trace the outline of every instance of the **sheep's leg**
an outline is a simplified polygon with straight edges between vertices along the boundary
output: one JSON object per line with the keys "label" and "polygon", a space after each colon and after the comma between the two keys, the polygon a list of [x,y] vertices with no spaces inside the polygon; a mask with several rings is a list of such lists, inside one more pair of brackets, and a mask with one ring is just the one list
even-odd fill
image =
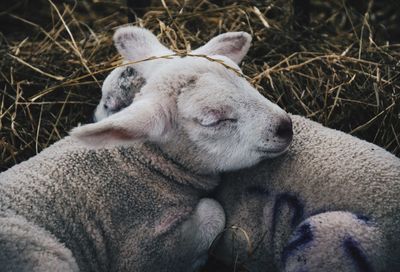
{"label": "sheep's leg", "polygon": [[183,247],[181,248],[190,254],[189,259],[191,262],[192,271],[197,271],[200,267],[204,265],[208,257],[208,250],[210,246],[219,233],[222,231],[225,226],[225,214],[220,204],[215,200],[204,198],[198,204],[192,217],[183,224],[182,229]]}
{"label": "sheep's leg", "polygon": [[78,267],[72,254],[68,249],[49,233],[43,229],[29,222],[24,218],[20,216],[4,216],[0,213],[0,270],[14,272],[37,272],[41,271],[68,272],[79,271]]}
{"label": "sheep's leg", "polygon": [[282,259],[284,266],[284,271],[288,272],[301,271],[350,271],[384,271],[382,260],[383,244],[382,236],[378,227],[372,222],[361,216],[348,212],[326,212],[310,217],[304,221],[297,227],[283,252]]}

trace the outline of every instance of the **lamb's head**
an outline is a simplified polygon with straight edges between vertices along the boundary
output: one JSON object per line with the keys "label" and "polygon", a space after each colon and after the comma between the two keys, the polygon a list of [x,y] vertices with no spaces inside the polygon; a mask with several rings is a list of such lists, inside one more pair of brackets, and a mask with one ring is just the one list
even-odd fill
{"label": "lamb's head", "polygon": [[[233,32],[217,36],[202,47],[194,51],[193,54],[203,54],[220,61],[211,61],[206,58],[197,56],[175,57],[158,63],[144,62],[134,68],[145,75],[146,83],[131,105],[117,113],[96,123],[76,128],[72,131],[72,135],[93,146],[100,146],[114,144],[128,144],[139,140],[153,142],[170,157],[194,171],[208,174],[251,166],[264,158],[274,157],[286,151],[292,139],[292,129],[290,117],[280,108],[259,94],[241,75],[237,65],[247,52],[251,41],[250,35],[243,32]],[[133,27],[127,27],[117,31],[114,38],[119,51],[126,61],[136,61],[138,57],[146,58],[153,53],[157,53],[162,45],[158,42],[154,46],[155,37],[149,32]],[[147,40],[143,38],[143,33],[149,36]]]}

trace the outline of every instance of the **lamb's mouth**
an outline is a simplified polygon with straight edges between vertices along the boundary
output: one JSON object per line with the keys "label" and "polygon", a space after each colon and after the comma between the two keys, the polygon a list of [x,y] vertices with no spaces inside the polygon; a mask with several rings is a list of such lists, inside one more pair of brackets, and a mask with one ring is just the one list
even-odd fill
{"label": "lamb's mouth", "polygon": [[279,148],[270,149],[266,148],[260,148],[260,147],[255,149],[256,152],[264,154],[263,155],[263,157],[275,157],[280,155],[284,153],[288,150],[290,145],[286,145]]}

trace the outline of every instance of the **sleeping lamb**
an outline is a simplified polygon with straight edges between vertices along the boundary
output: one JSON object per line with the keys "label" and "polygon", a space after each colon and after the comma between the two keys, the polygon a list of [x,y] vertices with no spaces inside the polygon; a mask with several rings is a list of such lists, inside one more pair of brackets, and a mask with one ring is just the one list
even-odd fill
{"label": "sleeping lamb", "polygon": [[[204,46],[203,53],[223,61],[225,65],[199,57],[175,57],[154,71],[130,106],[99,122],[75,128],[69,137],[64,138],[34,157],[0,174],[0,268],[5,271],[192,271],[204,262],[209,245],[225,225],[224,212],[215,200],[201,198],[219,184],[218,173],[255,165],[263,158],[276,156],[286,151],[291,141],[290,119],[284,111],[260,95],[244,78],[224,65],[238,69],[236,64],[246,53],[250,43],[250,35],[238,31]],[[126,61],[134,61],[135,57],[156,54],[161,45],[148,30],[132,27],[118,29],[114,37],[117,48]],[[227,41],[234,41],[237,46],[215,51],[212,45]],[[137,71],[146,76],[147,66],[143,63]],[[149,68],[155,63],[148,61]]]}
{"label": "sleeping lamb", "polygon": [[[400,201],[397,197],[400,193],[400,160],[379,147],[338,131],[327,128],[303,117],[293,115],[295,134],[292,146],[287,154],[279,158],[262,162],[256,167],[224,175],[222,184],[218,189],[217,198],[221,203],[226,213],[228,226],[213,253],[218,258],[232,265],[239,263],[250,271],[400,271],[400,215]],[[237,46],[237,40],[224,38],[231,33],[219,35],[208,43],[208,47],[217,52]],[[122,91],[118,84],[112,85],[116,74],[122,75],[122,70],[118,70],[107,77],[103,87],[103,97],[112,96]],[[201,54],[204,47],[192,52]],[[161,59],[153,68],[163,64]],[[144,79],[152,73],[149,69]],[[213,41],[225,40],[225,43]],[[242,55],[235,62],[241,61]],[[169,53],[164,50],[162,54]],[[109,111],[107,115],[114,113]]]}
{"label": "sleeping lamb", "polygon": [[400,159],[379,147],[339,131],[327,128],[306,118],[293,115],[294,136],[292,145],[287,154],[278,158],[260,163],[253,168],[225,175],[216,197],[223,207],[226,214],[227,226],[238,226],[243,232],[235,228],[228,228],[225,232],[213,254],[227,263],[240,263],[250,271],[364,271],[400,271]]}

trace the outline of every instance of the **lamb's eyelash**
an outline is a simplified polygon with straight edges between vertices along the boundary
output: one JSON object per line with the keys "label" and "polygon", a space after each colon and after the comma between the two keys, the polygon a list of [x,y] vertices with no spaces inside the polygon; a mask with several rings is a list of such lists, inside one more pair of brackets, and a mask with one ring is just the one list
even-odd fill
{"label": "lamb's eyelash", "polygon": [[207,127],[214,127],[224,122],[228,122],[235,123],[239,120],[238,119],[230,118],[225,118],[227,119],[222,119],[215,122],[207,125],[203,125],[201,124],[202,126]]}

